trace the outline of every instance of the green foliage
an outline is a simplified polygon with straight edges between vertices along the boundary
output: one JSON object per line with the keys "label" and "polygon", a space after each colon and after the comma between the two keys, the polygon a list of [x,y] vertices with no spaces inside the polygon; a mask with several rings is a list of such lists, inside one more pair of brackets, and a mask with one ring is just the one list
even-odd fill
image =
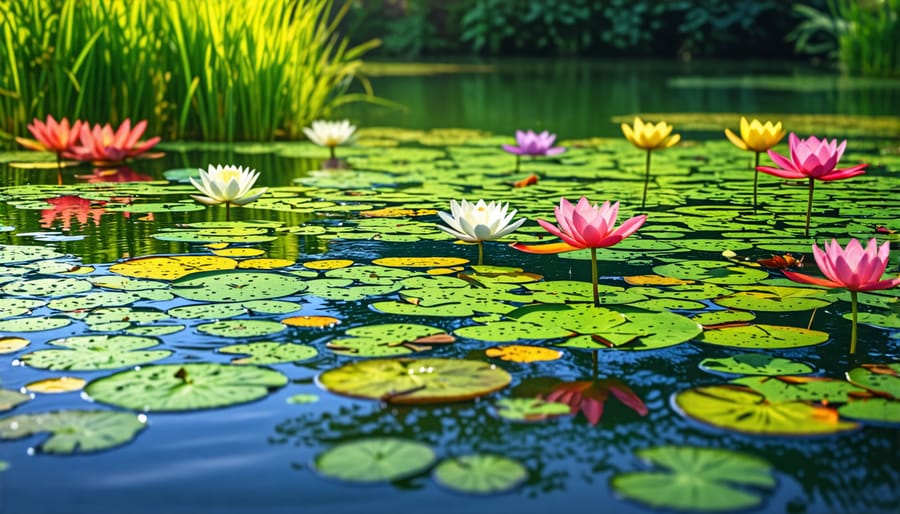
{"label": "green foliage", "polygon": [[334,10],[332,0],[294,0],[227,2],[208,0],[186,3],[155,0],[140,2],[79,2],[75,0],[25,0],[0,3],[0,31],[6,50],[0,58],[0,131],[5,135],[25,135],[25,126],[34,117],[53,116],[117,123],[126,118],[149,120],[148,134],[172,138],[202,138],[207,140],[272,139],[277,136],[297,137],[303,125],[316,118],[326,116],[339,104],[367,97],[344,93],[362,64],[358,56],[379,43],[373,40],[353,47],[335,31],[348,6]]}

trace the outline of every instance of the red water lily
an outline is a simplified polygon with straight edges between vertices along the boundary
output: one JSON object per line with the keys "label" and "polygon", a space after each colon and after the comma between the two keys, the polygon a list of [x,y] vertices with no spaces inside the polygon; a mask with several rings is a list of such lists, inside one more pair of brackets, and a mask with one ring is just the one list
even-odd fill
{"label": "red water lily", "polygon": [[605,379],[601,380],[591,380],[564,382],[554,386],[551,392],[544,397],[544,401],[563,403],[570,406],[570,410],[573,415],[582,412],[593,427],[600,421],[603,414],[605,404],[611,394],[624,404],[643,417],[648,413],[647,407],[637,395],[627,386],[622,382],[616,379]]}
{"label": "red water lily", "polygon": [[106,164],[115,164],[144,153],[160,141],[160,137],[154,137],[148,140],[139,141],[147,126],[147,120],[140,121],[132,128],[130,119],[126,119],[115,131],[110,124],[102,125],[96,124],[91,128],[85,123],[81,127],[79,140],[80,144],[73,149],[74,156],[80,160]]}
{"label": "red water lily", "polygon": [[46,151],[56,153],[58,157],[69,156],[79,137],[82,121],[77,120],[70,126],[69,120],[65,118],[57,122],[52,115],[48,115],[45,123],[36,118],[27,127],[35,139],[16,137],[17,142],[29,149],[39,151]]}

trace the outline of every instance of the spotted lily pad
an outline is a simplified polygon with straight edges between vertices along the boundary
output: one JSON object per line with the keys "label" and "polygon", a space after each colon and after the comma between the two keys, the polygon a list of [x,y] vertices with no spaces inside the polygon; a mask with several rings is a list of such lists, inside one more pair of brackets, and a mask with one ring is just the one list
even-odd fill
{"label": "spotted lily pad", "polygon": [[85,393],[96,401],[140,411],[179,411],[222,407],[257,400],[267,395],[271,390],[285,385],[288,379],[282,374],[269,369],[252,366],[239,366],[211,363],[187,363],[187,364],[153,365],[125,371],[93,381],[85,389]]}
{"label": "spotted lily pad", "polygon": [[774,376],[772,377],[745,377],[732,380],[732,383],[745,386],[764,395],[768,401],[773,402],[801,400],[826,404],[847,402],[851,395],[864,395],[865,390],[845,381],[826,377],[808,377]]}
{"label": "spotted lily pad", "polygon": [[674,404],[678,410],[688,417],[719,428],[758,435],[821,435],[843,432],[860,428],[857,423],[843,421],[839,419],[837,411],[827,407],[816,406],[800,400],[770,401],[764,395],[749,388],[735,385],[720,385],[688,389],[675,395]]}
{"label": "spotted lily pad", "polygon": [[50,341],[48,344],[68,349],[53,349],[39,350],[22,356],[21,360],[31,367],[54,370],[88,370],[113,369],[144,364],[168,357],[172,352],[168,350],[144,350],[159,344],[158,340],[147,337],[125,336],[92,335],[88,336],[77,336]]}
{"label": "spotted lily pad", "polygon": [[276,321],[266,320],[231,319],[212,323],[208,323],[197,326],[198,332],[216,336],[233,338],[267,336],[283,331],[286,327],[282,324]]}
{"label": "spotted lily pad", "polygon": [[64,327],[71,324],[72,320],[67,318],[51,317],[42,317],[17,318],[0,321],[0,333],[19,332],[36,332],[53,330]]}
{"label": "spotted lily pad", "polygon": [[785,287],[767,287],[762,290],[740,291],[727,296],[715,299],[715,303],[728,308],[755,311],[772,312],[805,311],[824,307],[833,302],[826,297],[824,291],[818,289]]}
{"label": "spotted lily pad", "polygon": [[771,465],[761,459],[745,454],[722,449],[689,447],[663,446],[643,449],[636,452],[639,457],[665,469],[665,471],[642,471],[617,474],[611,480],[611,487],[624,497],[653,507],[695,512],[726,511],[752,508],[762,503],[763,494],[748,487],[771,489],[775,486]]}
{"label": "spotted lily pad", "polygon": [[768,376],[779,375],[799,375],[813,372],[813,368],[807,364],[773,356],[761,353],[744,353],[725,358],[705,358],[699,365],[701,369],[708,372],[741,375],[764,375]]}
{"label": "spotted lily pad", "polygon": [[418,474],[426,470],[437,459],[434,452],[428,445],[403,439],[386,437],[376,437],[342,443],[335,446],[315,458],[314,469],[324,476],[348,481],[366,483],[387,482],[404,478]]}
{"label": "spotted lily pad", "polygon": [[137,258],[113,265],[109,268],[111,272],[130,277],[161,280],[175,280],[189,274],[217,270],[228,270],[236,268],[238,263],[235,259],[208,255],[178,255],[176,256],[154,256]]}
{"label": "spotted lily pad", "polygon": [[562,352],[549,348],[526,345],[507,345],[489,348],[485,352],[486,356],[500,359],[506,361],[526,363],[557,360],[562,356]]}
{"label": "spotted lily pad", "polygon": [[250,356],[231,360],[233,364],[255,364],[259,365],[303,361],[315,357],[318,353],[314,347],[291,343],[263,342],[231,345],[219,348],[219,352],[231,354],[245,354]]}
{"label": "spotted lily pad", "polygon": [[470,494],[497,494],[511,491],[523,483],[528,477],[528,470],[520,462],[499,455],[491,454],[474,454],[444,460],[436,466],[433,475],[435,481],[453,491]]}
{"label": "spotted lily pad", "polygon": [[477,361],[454,359],[414,359],[398,358],[394,359],[376,359],[357,362],[323,372],[317,378],[318,384],[325,389],[343,395],[381,400],[385,402],[401,404],[436,403],[463,401],[486,395],[506,387],[512,379],[508,373],[492,365]]}
{"label": "spotted lily pad", "polygon": [[718,328],[704,331],[699,340],[708,344],[740,348],[757,349],[775,349],[794,348],[817,345],[823,343],[828,340],[828,334],[824,332],[797,327],[757,324],[753,325]]}
{"label": "spotted lily pad", "polygon": [[748,284],[756,283],[768,277],[770,273],[766,271],[739,265],[730,262],[714,261],[705,261],[701,260],[695,261],[686,260],[686,261],[657,266],[653,268],[655,274],[686,280],[701,281],[721,285]]}
{"label": "spotted lily pad", "polygon": [[569,405],[564,403],[545,401],[539,398],[505,398],[497,401],[496,406],[496,411],[498,416],[514,421],[522,421],[529,422],[542,421],[552,418],[571,414]]}
{"label": "spotted lily pad", "polygon": [[443,345],[453,343],[456,339],[441,329],[424,325],[396,323],[366,326],[349,329],[346,333],[349,337],[334,339],[327,344],[328,349],[336,353],[361,357],[387,357],[401,355],[430,350],[436,345]]}
{"label": "spotted lily pad", "polygon": [[91,282],[85,279],[73,278],[43,278],[41,279],[33,279],[13,281],[3,285],[0,289],[5,295],[16,296],[55,297],[67,295],[72,295],[89,291],[93,286]]}
{"label": "spotted lily pad", "polygon": [[896,400],[900,400],[900,363],[894,363],[892,364],[865,364],[848,372],[847,377],[850,382],[854,384],[872,391],[886,395]]}
{"label": "spotted lily pad", "polygon": [[172,292],[181,297],[197,301],[208,302],[242,302],[251,300],[272,299],[291,295],[305,289],[307,284],[299,277],[273,272],[245,271],[212,271],[201,273],[193,274],[174,281],[172,285]]}
{"label": "spotted lily pad", "polygon": [[122,445],[130,441],[147,426],[144,416],[130,413],[99,410],[66,410],[46,413],[23,414],[0,419],[0,438],[5,440],[18,439],[39,433],[49,432],[51,436],[37,447],[43,452],[57,454],[73,454],[100,451]]}

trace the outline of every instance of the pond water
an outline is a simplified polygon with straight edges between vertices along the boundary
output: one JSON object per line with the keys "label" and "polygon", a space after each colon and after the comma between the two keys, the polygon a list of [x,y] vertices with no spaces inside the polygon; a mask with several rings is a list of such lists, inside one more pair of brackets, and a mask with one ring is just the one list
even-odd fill
{"label": "pond water", "polygon": [[[701,506],[755,512],[895,512],[900,499],[898,404],[900,337],[898,289],[862,295],[858,353],[849,357],[848,293],[800,286],[754,262],[778,254],[805,255],[804,273],[817,274],[809,249],[814,241],[889,238],[879,227],[898,230],[900,167],[894,118],[833,118],[833,114],[880,116],[899,94],[882,83],[822,94],[731,87],[724,71],[718,84],[689,93],[661,77],[669,68],[643,63],[627,66],[538,63],[487,73],[374,79],[379,94],[411,105],[410,115],[376,109],[354,112],[362,126],[393,125],[403,129],[364,129],[355,146],[337,151],[353,169],[320,170],[327,152],[308,143],[247,144],[167,143],[162,159],[134,161],[127,170],[64,169],[60,186],[54,169],[21,168],[33,154],[5,154],[0,176],[0,389],[0,456],[0,512],[340,512],[413,510],[419,512],[654,512],[653,500],[692,511]],[[541,256],[522,253],[504,243],[554,241],[535,221],[552,218],[560,197],[622,201],[620,222],[639,213],[645,155],[623,140],[609,117],[639,112],[693,113],[752,112],[823,114],[792,119],[851,140],[841,164],[870,163],[866,175],[816,185],[811,238],[803,237],[806,185],[761,175],[759,209],[752,209],[752,157],[712,133],[713,117],[684,117],[683,144],[654,154],[646,223],[631,239],[598,252],[602,307],[592,308],[590,258],[582,252]],[[477,267],[477,247],[458,243],[436,228],[438,211],[460,198],[506,201],[529,221],[508,239],[485,244],[485,266]],[[231,161],[258,169],[269,193],[247,208],[204,207],[191,200],[184,170]],[[558,130],[568,151],[557,158],[525,160],[517,173],[501,147],[515,127]],[[594,399],[582,412],[523,423],[501,415],[508,399],[546,397],[556,391]],[[519,464],[460,467],[480,484],[516,485],[500,495],[461,494],[441,482],[448,460],[472,454],[501,455]],[[508,372],[510,384],[473,400],[405,405],[419,390],[409,380],[465,397],[449,383],[460,376],[503,377]],[[412,471],[386,483],[358,484],[330,477],[392,468],[365,462],[372,454],[410,466]],[[326,391],[386,377],[406,379],[380,402]],[[558,350],[559,359],[533,362],[505,361],[491,350],[515,344]],[[342,460],[334,451],[376,437],[393,437],[429,447],[353,452]],[[324,372],[393,357],[455,360],[397,361],[388,373],[376,370],[331,380]],[[13,391],[42,390],[35,382],[65,376],[85,380],[68,393],[33,392],[27,402]],[[460,361],[494,367],[469,374],[446,371]],[[617,79],[633,84],[615,95],[602,88]],[[531,173],[540,177],[533,186],[512,187]],[[889,270],[900,268],[900,248],[894,248]],[[115,419],[74,411],[120,412]]]}

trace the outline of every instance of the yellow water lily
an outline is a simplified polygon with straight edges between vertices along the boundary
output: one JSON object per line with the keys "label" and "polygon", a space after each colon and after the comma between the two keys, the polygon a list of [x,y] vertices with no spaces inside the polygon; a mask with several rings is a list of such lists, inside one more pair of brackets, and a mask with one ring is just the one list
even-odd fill
{"label": "yellow water lily", "polygon": [[766,151],[770,149],[780,142],[786,134],[780,121],[773,125],[771,121],[766,121],[764,125],[758,119],[754,119],[749,123],[745,117],[741,117],[740,124],[740,138],[727,127],[724,132],[726,136],[734,145],[743,150],[757,152],[757,153]]}
{"label": "yellow water lily", "polygon": [[644,123],[639,117],[635,117],[633,126],[622,123],[621,128],[627,140],[637,147],[646,150],[645,178],[642,198],[641,209],[645,208],[647,192],[649,181],[651,154],[652,150],[669,148],[678,143],[681,138],[680,134],[672,134],[673,126],[663,121],[656,123]]}
{"label": "yellow water lily", "polygon": [[762,124],[757,118],[748,123],[747,119],[742,116],[740,122],[740,138],[727,127],[724,132],[727,138],[737,147],[743,150],[755,152],[753,200],[754,209],[757,207],[757,195],[759,158],[761,152],[768,151],[782,140],[785,134],[780,121],[773,125],[771,121]]}
{"label": "yellow water lily", "polygon": [[230,219],[230,204],[244,205],[254,201],[264,193],[267,187],[252,189],[260,174],[253,169],[230,165],[224,166],[220,165],[214,166],[210,164],[207,171],[200,169],[200,178],[199,182],[191,176],[190,181],[203,195],[191,195],[194,199],[206,205],[212,205],[224,203],[226,207],[226,220]]}

